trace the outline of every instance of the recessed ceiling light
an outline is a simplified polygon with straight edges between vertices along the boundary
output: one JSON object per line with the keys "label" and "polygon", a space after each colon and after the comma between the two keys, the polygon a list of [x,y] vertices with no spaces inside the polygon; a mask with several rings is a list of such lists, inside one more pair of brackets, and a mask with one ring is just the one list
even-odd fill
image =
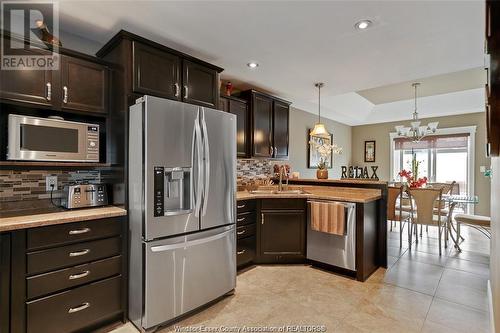
{"label": "recessed ceiling light", "polygon": [[254,62],[249,62],[251,63],[247,63],[247,66],[252,69],[256,68],[260,65],[258,63]]}
{"label": "recessed ceiling light", "polygon": [[355,28],[359,30],[363,30],[368,28],[369,27],[373,24],[373,22],[369,20],[360,20],[362,21],[358,21],[355,25]]}

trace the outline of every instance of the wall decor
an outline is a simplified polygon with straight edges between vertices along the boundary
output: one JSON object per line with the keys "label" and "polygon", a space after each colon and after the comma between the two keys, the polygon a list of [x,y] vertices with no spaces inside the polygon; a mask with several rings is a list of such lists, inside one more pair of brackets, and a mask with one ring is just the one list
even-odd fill
{"label": "wall decor", "polygon": [[366,179],[379,180],[379,178],[377,174],[378,166],[371,166],[371,174],[369,174],[368,167],[350,166],[342,166],[341,169],[342,170],[341,175],[341,179]]}
{"label": "wall decor", "polygon": [[372,140],[373,141],[365,141],[364,154],[364,162],[375,162],[376,158],[376,141]]}
{"label": "wall decor", "polygon": [[308,144],[308,162],[307,167],[310,169],[317,169],[321,165],[323,169],[332,168],[333,164],[333,155],[331,151],[327,154],[320,149],[319,148],[323,146],[331,146],[333,141],[333,135],[330,133],[328,137],[320,136],[315,136],[310,134],[313,129],[309,129],[308,132],[309,143]]}

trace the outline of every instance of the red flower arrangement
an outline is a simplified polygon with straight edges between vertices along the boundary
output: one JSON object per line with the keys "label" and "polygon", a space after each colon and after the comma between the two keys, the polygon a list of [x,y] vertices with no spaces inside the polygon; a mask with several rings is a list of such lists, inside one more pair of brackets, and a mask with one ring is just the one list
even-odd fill
{"label": "red flower arrangement", "polygon": [[406,178],[407,183],[410,188],[420,188],[426,184],[428,180],[428,178],[427,177],[419,178],[415,180],[413,176],[411,171],[403,170],[398,173],[398,174],[401,178],[402,177]]}

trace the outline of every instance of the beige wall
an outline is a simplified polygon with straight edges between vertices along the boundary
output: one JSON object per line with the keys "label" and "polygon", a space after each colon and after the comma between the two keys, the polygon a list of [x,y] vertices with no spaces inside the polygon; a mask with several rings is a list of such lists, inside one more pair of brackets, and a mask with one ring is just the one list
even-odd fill
{"label": "beige wall", "polygon": [[[383,180],[390,180],[390,144],[389,133],[394,131],[394,126],[403,123],[410,123],[408,122],[395,122],[356,126],[352,127],[352,165],[379,165],[378,174],[379,178]],[[430,118],[425,119],[424,123],[435,121],[439,121],[439,128],[445,128],[467,126],[477,126],[475,140],[475,193],[479,196],[480,202],[476,207],[475,214],[489,215],[490,211],[490,185],[491,181],[483,176],[479,170],[480,165],[490,167],[490,160],[485,155],[485,142],[486,138],[485,113],[476,113],[453,116]],[[364,140],[376,140],[376,163],[364,163]]]}
{"label": "beige wall", "polygon": [[[292,170],[300,172],[301,178],[316,178],[316,169],[307,169],[308,129],[313,128],[318,119],[317,115],[312,114],[296,108],[291,107],[290,116],[290,130],[289,143],[290,147],[289,160]],[[333,160],[333,168],[329,170],[329,178],[340,178],[342,165],[348,165],[351,160],[351,127],[329,119],[322,119],[329,132],[334,134],[334,142],[339,146],[343,148],[343,153],[340,155],[334,155]]]}

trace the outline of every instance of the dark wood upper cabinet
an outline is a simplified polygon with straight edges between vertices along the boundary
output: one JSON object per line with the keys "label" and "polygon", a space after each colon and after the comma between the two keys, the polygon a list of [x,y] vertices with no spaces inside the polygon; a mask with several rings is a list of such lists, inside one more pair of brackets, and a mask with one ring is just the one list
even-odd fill
{"label": "dark wood upper cabinet", "polygon": [[[59,58],[59,70],[16,70],[2,71],[0,78],[0,97],[2,101],[19,103],[31,107],[40,107],[69,112],[76,111],[80,113],[87,112],[98,114],[105,114],[108,110],[109,76],[110,65],[97,58],[67,49],[60,48],[56,54]],[[30,51],[35,55],[43,54],[48,51],[34,49]]]}
{"label": "dark wood upper cabinet", "polygon": [[181,61],[180,57],[134,41],[133,44],[133,92],[152,95],[178,100],[181,100],[181,82],[180,77]]}
{"label": "dark wood upper cabinet", "polygon": [[[2,70],[0,77],[0,98],[17,102],[22,102],[51,107],[56,99],[54,93],[57,88],[57,84],[53,81],[53,71],[48,70]],[[36,52],[33,52],[34,55],[40,55]],[[56,75],[59,72],[54,71]]]}
{"label": "dark wood upper cabinet", "polygon": [[63,56],[61,64],[61,79],[62,109],[67,109],[81,111],[100,113],[106,113],[108,109],[108,90],[109,78],[108,68],[100,64],[72,57]]}
{"label": "dark wood upper cabinet", "polygon": [[251,155],[255,157],[262,157],[282,159],[287,159],[289,154],[289,121],[290,103],[273,96],[252,90],[241,92],[242,97],[249,101],[249,110],[251,121]]}
{"label": "dark wood upper cabinet", "polygon": [[223,111],[233,113],[237,118],[237,131],[236,135],[237,147],[237,157],[249,157],[249,115],[247,103],[246,101],[241,99],[230,96],[221,96],[219,100],[219,109]]}
{"label": "dark wood upper cabinet", "polygon": [[490,156],[500,156],[500,68],[498,65],[500,62],[500,2],[489,0],[486,3],[485,51],[489,55],[490,63],[487,72],[488,80],[485,88],[486,104],[485,106],[486,110],[487,140],[488,146],[487,151]]}
{"label": "dark wood upper cabinet", "polygon": [[289,154],[289,104],[279,101],[274,101],[273,120],[273,145],[274,149],[273,150],[275,158],[288,158]]}
{"label": "dark wood upper cabinet", "polygon": [[252,155],[256,157],[273,157],[272,138],[272,129],[273,107],[273,100],[266,96],[258,94],[254,94],[252,101],[252,121],[253,127],[252,131],[253,145]]}
{"label": "dark wood upper cabinet", "polygon": [[218,75],[217,71],[194,62],[187,60],[183,60],[183,85],[182,100],[185,102],[195,104],[212,108],[216,108],[218,104],[218,91],[219,93]]}

